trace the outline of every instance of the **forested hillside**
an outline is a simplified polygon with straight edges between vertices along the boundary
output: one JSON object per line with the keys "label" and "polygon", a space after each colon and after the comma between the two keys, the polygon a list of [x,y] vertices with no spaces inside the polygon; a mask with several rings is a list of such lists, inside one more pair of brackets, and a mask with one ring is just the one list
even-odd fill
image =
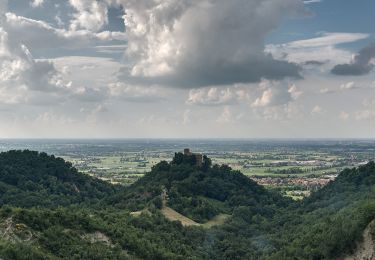
{"label": "forested hillside", "polygon": [[[336,180],[301,202],[295,202],[265,189],[238,172],[231,169],[227,166],[211,165],[209,158],[205,157],[202,165],[197,165],[193,157],[177,154],[172,162],[161,162],[153,167],[152,171],[128,188],[114,186],[77,172],[71,165],[58,158],[41,153],[26,151],[11,151],[0,155],[1,206],[0,213],[0,257],[4,259],[190,259],[335,259],[351,254],[362,237],[363,231],[375,217],[375,163],[370,163],[356,169],[343,171]],[[166,208],[198,224],[184,226],[178,221],[171,221],[165,213]],[[225,221],[212,222],[219,216],[225,215]]]}
{"label": "forested hillside", "polygon": [[0,205],[10,205],[22,207],[32,207],[36,206],[47,207],[51,207],[66,206],[83,203],[90,204],[97,203],[98,201],[120,189],[120,187],[116,187],[105,182],[80,173],[69,163],[60,158],[41,153],[26,150],[24,151],[11,151],[4,153],[0,153]]}
{"label": "forested hillside", "polygon": [[[126,190],[124,194],[120,194],[115,202],[118,207],[128,208],[135,210],[139,210],[151,203],[157,208],[161,208],[161,194],[165,191],[168,197],[168,205],[180,213],[189,217],[198,222],[204,222],[221,213],[225,213],[232,214],[235,209],[242,206],[250,209],[256,214],[272,215],[275,208],[284,207],[293,203],[293,201],[283,197],[277,193],[270,192],[247,177],[225,165],[220,166],[216,165],[212,166],[209,158],[204,157],[204,163],[202,167],[195,167],[194,158],[180,154],[176,154],[175,159],[170,163],[166,162],[162,162],[153,167],[152,171]],[[176,158],[183,156],[183,160],[176,160]]]}
{"label": "forested hillside", "polygon": [[283,229],[277,234],[278,238],[275,239],[280,246],[279,251],[273,254],[274,259],[286,258],[291,259],[296,256],[299,259],[336,259],[354,251],[356,244],[362,237],[363,231],[375,217],[375,165],[373,161],[366,165],[353,169],[347,169],[342,172],[335,181],[328,184],[327,186],[316,192],[291,211],[285,214],[289,219]]}

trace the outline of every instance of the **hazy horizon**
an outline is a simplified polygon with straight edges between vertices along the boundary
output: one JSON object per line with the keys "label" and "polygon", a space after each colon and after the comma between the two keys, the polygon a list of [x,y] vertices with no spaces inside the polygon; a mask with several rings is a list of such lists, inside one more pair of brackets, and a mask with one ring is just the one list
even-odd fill
{"label": "hazy horizon", "polygon": [[101,141],[110,140],[129,141],[133,141],[141,140],[139,141],[158,140],[162,141],[164,140],[168,141],[179,140],[184,140],[201,141],[199,140],[208,141],[242,141],[240,140],[249,141],[375,141],[375,138],[358,137],[358,138],[352,137],[343,138],[331,137],[303,137],[299,138],[277,137],[268,137],[251,138],[225,137],[226,138],[215,137],[209,138],[211,137],[129,137],[104,137],[94,138],[90,137],[86,138],[80,137],[51,137],[47,138],[27,137],[23,138],[15,137],[7,138],[1,137],[0,141],[15,140],[28,140],[32,141],[34,140],[39,141],[60,140],[65,141],[73,140]]}

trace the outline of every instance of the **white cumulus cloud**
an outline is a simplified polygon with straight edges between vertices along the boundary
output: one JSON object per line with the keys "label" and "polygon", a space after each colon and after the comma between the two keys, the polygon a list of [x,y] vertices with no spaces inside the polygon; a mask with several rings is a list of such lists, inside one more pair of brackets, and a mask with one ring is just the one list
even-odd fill
{"label": "white cumulus cloud", "polygon": [[302,91],[301,91],[293,84],[289,85],[282,82],[278,82],[264,81],[260,84],[260,88],[262,91],[261,96],[257,98],[252,104],[252,107],[256,108],[260,108],[278,106],[284,105],[297,99],[302,95]]}
{"label": "white cumulus cloud", "polygon": [[188,99],[186,102],[187,104],[204,105],[216,105],[231,104],[236,103],[241,100],[245,100],[249,94],[245,89],[239,88],[223,88],[223,89],[215,87],[209,87],[211,88],[196,89],[190,90]]}
{"label": "white cumulus cloud", "polygon": [[303,12],[303,3],[298,0],[231,0],[204,0],[200,1],[180,0],[142,0],[132,1],[118,0],[117,3],[122,3],[126,11],[124,16],[128,43],[126,54],[132,63],[129,70],[125,70],[123,77],[148,83],[152,82],[171,86],[192,87],[219,85],[229,85],[234,83],[257,82],[262,78],[275,79],[281,79],[285,77],[299,77],[298,69],[296,65],[283,61],[276,60],[270,55],[264,53],[264,41],[266,36],[277,27],[283,18]]}
{"label": "white cumulus cloud", "polygon": [[76,13],[73,14],[74,18],[71,22],[70,27],[73,31],[80,29],[85,29],[96,32],[100,30],[104,25],[108,24],[108,13],[107,4],[103,2],[94,0],[69,0],[70,4],[76,9]]}
{"label": "white cumulus cloud", "polygon": [[8,33],[4,29],[0,27],[0,82],[1,96],[3,100],[13,100],[10,103],[26,102],[29,91],[54,92],[66,91],[70,85],[64,81],[51,62],[34,60],[31,54],[26,46],[20,43],[14,42],[10,39]]}

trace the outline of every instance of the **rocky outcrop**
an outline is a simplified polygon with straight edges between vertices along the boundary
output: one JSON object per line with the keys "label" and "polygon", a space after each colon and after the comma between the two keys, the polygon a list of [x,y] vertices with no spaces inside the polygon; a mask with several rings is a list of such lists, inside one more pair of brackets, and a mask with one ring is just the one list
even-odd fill
{"label": "rocky outcrop", "polygon": [[353,254],[349,256],[344,257],[343,259],[346,260],[375,260],[375,221],[374,219],[365,230],[363,234],[363,238],[362,243],[358,244],[357,248]]}

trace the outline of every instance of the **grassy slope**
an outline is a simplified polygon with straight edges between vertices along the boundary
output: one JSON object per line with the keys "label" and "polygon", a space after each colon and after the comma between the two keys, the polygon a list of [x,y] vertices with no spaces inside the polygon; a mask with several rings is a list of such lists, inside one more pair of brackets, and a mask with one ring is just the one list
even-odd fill
{"label": "grassy slope", "polygon": [[161,211],[164,216],[171,221],[179,221],[184,226],[199,226],[200,224],[186,217],[169,207],[164,207]]}

